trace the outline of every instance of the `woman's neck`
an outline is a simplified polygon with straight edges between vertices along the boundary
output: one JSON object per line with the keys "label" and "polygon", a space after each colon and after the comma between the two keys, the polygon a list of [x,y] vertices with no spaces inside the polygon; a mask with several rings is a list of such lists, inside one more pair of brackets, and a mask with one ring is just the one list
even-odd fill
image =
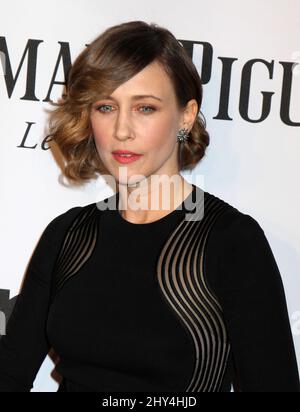
{"label": "woman's neck", "polygon": [[119,203],[118,208],[123,218],[133,223],[150,223],[163,217],[177,208],[189,195],[193,191],[193,186],[189,183],[180,175],[177,179],[169,179],[161,180],[160,183],[148,183],[143,181],[143,185],[138,185],[134,187],[130,187],[123,185],[119,185]]}

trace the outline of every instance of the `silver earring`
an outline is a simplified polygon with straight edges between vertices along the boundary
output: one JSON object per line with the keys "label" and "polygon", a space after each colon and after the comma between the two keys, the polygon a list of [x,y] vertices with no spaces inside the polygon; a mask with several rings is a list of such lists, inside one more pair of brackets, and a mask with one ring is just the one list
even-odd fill
{"label": "silver earring", "polygon": [[189,129],[183,128],[179,130],[177,134],[177,140],[180,142],[187,142],[188,140],[189,133],[188,130]]}

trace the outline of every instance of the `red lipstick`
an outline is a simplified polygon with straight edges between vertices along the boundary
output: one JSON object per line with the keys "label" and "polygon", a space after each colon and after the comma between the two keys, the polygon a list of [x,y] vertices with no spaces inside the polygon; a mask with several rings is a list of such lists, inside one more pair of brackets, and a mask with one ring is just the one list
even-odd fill
{"label": "red lipstick", "polygon": [[130,163],[139,159],[142,155],[126,150],[115,150],[117,151],[113,151],[112,153],[115,159],[120,163],[125,164]]}

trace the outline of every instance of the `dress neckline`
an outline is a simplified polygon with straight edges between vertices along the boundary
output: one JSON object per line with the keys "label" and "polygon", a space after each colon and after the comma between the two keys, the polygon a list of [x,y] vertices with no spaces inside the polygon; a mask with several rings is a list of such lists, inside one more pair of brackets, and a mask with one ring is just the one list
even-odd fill
{"label": "dress neckline", "polygon": [[150,227],[162,224],[174,218],[179,216],[184,215],[187,210],[191,210],[187,206],[190,201],[194,198],[197,186],[192,183],[193,188],[189,195],[178,205],[178,207],[166,215],[158,219],[151,222],[143,223],[134,223],[129,221],[122,217],[119,208],[119,192],[116,193],[116,214],[119,221],[125,225],[135,227]]}

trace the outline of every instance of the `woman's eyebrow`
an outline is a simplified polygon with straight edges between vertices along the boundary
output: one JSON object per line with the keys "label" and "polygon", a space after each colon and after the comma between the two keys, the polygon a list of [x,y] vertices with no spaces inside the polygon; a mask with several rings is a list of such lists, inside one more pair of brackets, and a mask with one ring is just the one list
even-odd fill
{"label": "woman's eyebrow", "polygon": [[[144,98],[152,98],[157,100],[161,102],[164,100],[159,97],[151,94],[145,95],[147,94],[143,94],[139,95],[135,95],[131,97],[132,100],[136,100]],[[104,95],[99,97],[101,98],[99,99],[106,99],[115,100],[112,96]]]}

